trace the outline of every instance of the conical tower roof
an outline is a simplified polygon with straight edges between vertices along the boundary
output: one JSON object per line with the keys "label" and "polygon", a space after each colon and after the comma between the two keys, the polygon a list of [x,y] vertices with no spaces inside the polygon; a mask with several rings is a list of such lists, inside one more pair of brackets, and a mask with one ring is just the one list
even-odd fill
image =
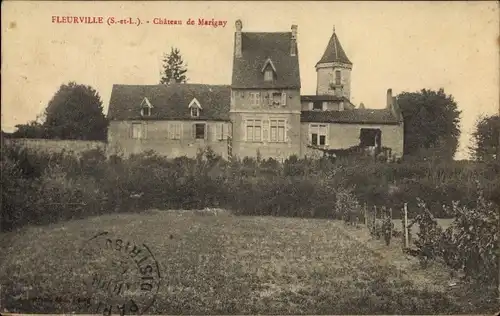
{"label": "conical tower roof", "polygon": [[352,62],[348,58],[344,50],[341,45],[339,40],[335,32],[335,27],[333,33],[329,41],[324,53],[322,57],[317,64],[323,63],[327,63],[338,62],[347,64],[352,65]]}

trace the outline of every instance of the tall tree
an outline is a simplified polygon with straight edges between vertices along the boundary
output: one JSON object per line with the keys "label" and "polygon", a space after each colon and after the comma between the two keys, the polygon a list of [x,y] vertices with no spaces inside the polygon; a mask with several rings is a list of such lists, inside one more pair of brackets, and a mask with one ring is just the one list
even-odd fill
{"label": "tall tree", "polygon": [[418,92],[404,92],[398,95],[397,99],[403,115],[404,121],[404,154],[415,156],[432,150],[434,154],[439,154],[441,158],[448,159],[452,159],[455,154],[458,147],[458,140],[460,136],[460,117],[461,111],[458,110],[456,103],[452,95],[446,95],[443,89],[436,91],[424,89]]}
{"label": "tall tree", "polygon": [[108,121],[103,113],[102,101],[97,91],[91,87],[71,82],[62,85],[50,101],[45,111],[46,121],[45,119],[44,126],[50,138],[89,140],[105,140],[107,136]]}
{"label": "tall tree", "polygon": [[172,47],[170,54],[164,54],[163,64],[163,68],[161,73],[161,77],[160,84],[169,84],[172,79],[177,83],[186,83],[188,79],[186,76],[187,70],[187,64],[184,64],[182,56],[179,49]]}
{"label": "tall tree", "polygon": [[470,147],[472,158],[479,161],[490,161],[497,158],[498,151],[500,144],[500,115],[489,116],[480,118],[476,123],[475,129],[472,135],[472,146]]}

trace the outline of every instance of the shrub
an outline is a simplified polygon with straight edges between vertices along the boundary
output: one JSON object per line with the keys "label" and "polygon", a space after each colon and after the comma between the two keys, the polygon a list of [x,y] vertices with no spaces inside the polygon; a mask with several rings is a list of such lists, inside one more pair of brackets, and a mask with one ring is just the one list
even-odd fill
{"label": "shrub", "polygon": [[[126,159],[117,155],[106,156],[104,150],[96,149],[83,152],[79,158],[67,152],[51,153],[29,150],[14,144],[2,146],[3,193],[2,216],[6,226],[17,226],[30,222],[40,222],[40,214],[53,214],[53,218],[71,218],[70,213],[83,216],[97,213],[139,211],[150,208],[172,208],[201,209],[205,207],[217,207],[228,208],[245,215],[259,215],[292,216],[342,219],[352,223],[360,219],[360,204],[384,206],[397,210],[406,202],[409,206],[410,218],[417,214],[417,196],[428,202],[427,208],[434,217],[452,217],[452,213],[444,211],[443,204],[451,206],[454,199],[470,210],[478,205],[478,191],[474,180],[480,178],[485,188],[484,199],[488,200],[500,195],[499,164],[457,162],[449,163],[412,162],[388,163],[370,160],[344,158],[333,161],[327,157],[318,159],[290,157],[283,163],[270,159],[255,158],[234,159],[230,162],[225,161],[211,149],[200,150],[195,158],[182,157],[170,159],[151,151],[133,155]],[[58,206],[46,211],[39,192],[46,186],[51,187],[50,204],[59,199],[63,203],[85,203],[81,208],[68,207],[67,212]],[[394,211],[394,218],[399,218],[400,212]],[[56,216],[57,211],[65,214]]]}
{"label": "shrub", "polygon": [[443,207],[446,211],[453,215],[455,219],[450,227],[443,231],[423,202],[419,203],[422,212],[416,219],[420,227],[419,238],[415,243],[423,266],[425,267],[430,260],[440,259],[453,269],[462,270],[468,279],[478,281],[484,284],[492,283],[498,279],[498,245],[497,234],[500,228],[498,225],[499,219],[498,206],[484,198],[480,189],[474,209],[454,202],[452,207]]}
{"label": "shrub", "polygon": [[348,223],[352,225],[358,225],[361,215],[361,207],[358,201],[352,192],[352,189],[346,189],[341,187],[337,190],[336,194],[335,209],[337,214],[340,214],[345,223]]}

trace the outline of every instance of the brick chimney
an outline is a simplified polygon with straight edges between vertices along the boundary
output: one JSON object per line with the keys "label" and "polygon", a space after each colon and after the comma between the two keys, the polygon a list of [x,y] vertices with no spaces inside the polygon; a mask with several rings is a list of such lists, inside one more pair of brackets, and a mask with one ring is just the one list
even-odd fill
{"label": "brick chimney", "polygon": [[387,92],[387,104],[386,108],[390,110],[391,112],[395,117],[398,121],[402,122],[402,114],[398,104],[397,103],[397,98],[392,96],[392,89],[388,89]]}
{"label": "brick chimney", "polygon": [[388,89],[387,92],[387,97],[386,108],[388,109],[392,109],[393,101],[392,93],[392,89]]}
{"label": "brick chimney", "polygon": [[292,33],[291,38],[291,42],[290,55],[292,56],[296,56],[297,35],[297,30],[298,26],[296,25],[292,25],[291,27]]}
{"label": "brick chimney", "polygon": [[235,49],[234,51],[235,57],[242,57],[242,37],[241,33],[242,29],[242,24],[241,20],[238,19],[235,23],[236,32],[235,33]]}

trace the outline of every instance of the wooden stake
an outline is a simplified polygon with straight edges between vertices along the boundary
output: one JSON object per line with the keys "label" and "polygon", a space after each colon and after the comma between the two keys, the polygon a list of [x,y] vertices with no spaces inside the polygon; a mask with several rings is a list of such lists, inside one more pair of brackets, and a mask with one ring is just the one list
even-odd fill
{"label": "wooden stake", "polygon": [[392,225],[392,208],[389,209],[390,223],[390,236],[392,240],[392,232],[393,234]]}
{"label": "wooden stake", "polygon": [[402,208],[401,211],[401,217],[402,233],[402,240],[403,248],[404,250],[406,246],[405,243],[405,233],[406,229],[404,215],[404,208]]}
{"label": "wooden stake", "polygon": [[404,244],[405,248],[407,248],[409,247],[408,224],[408,214],[407,203],[404,203],[404,228],[405,226],[404,235],[404,239],[405,237]]}
{"label": "wooden stake", "polygon": [[364,203],[364,225],[367,226],[368,226],[367,211],[367,205],[368,204]]}

